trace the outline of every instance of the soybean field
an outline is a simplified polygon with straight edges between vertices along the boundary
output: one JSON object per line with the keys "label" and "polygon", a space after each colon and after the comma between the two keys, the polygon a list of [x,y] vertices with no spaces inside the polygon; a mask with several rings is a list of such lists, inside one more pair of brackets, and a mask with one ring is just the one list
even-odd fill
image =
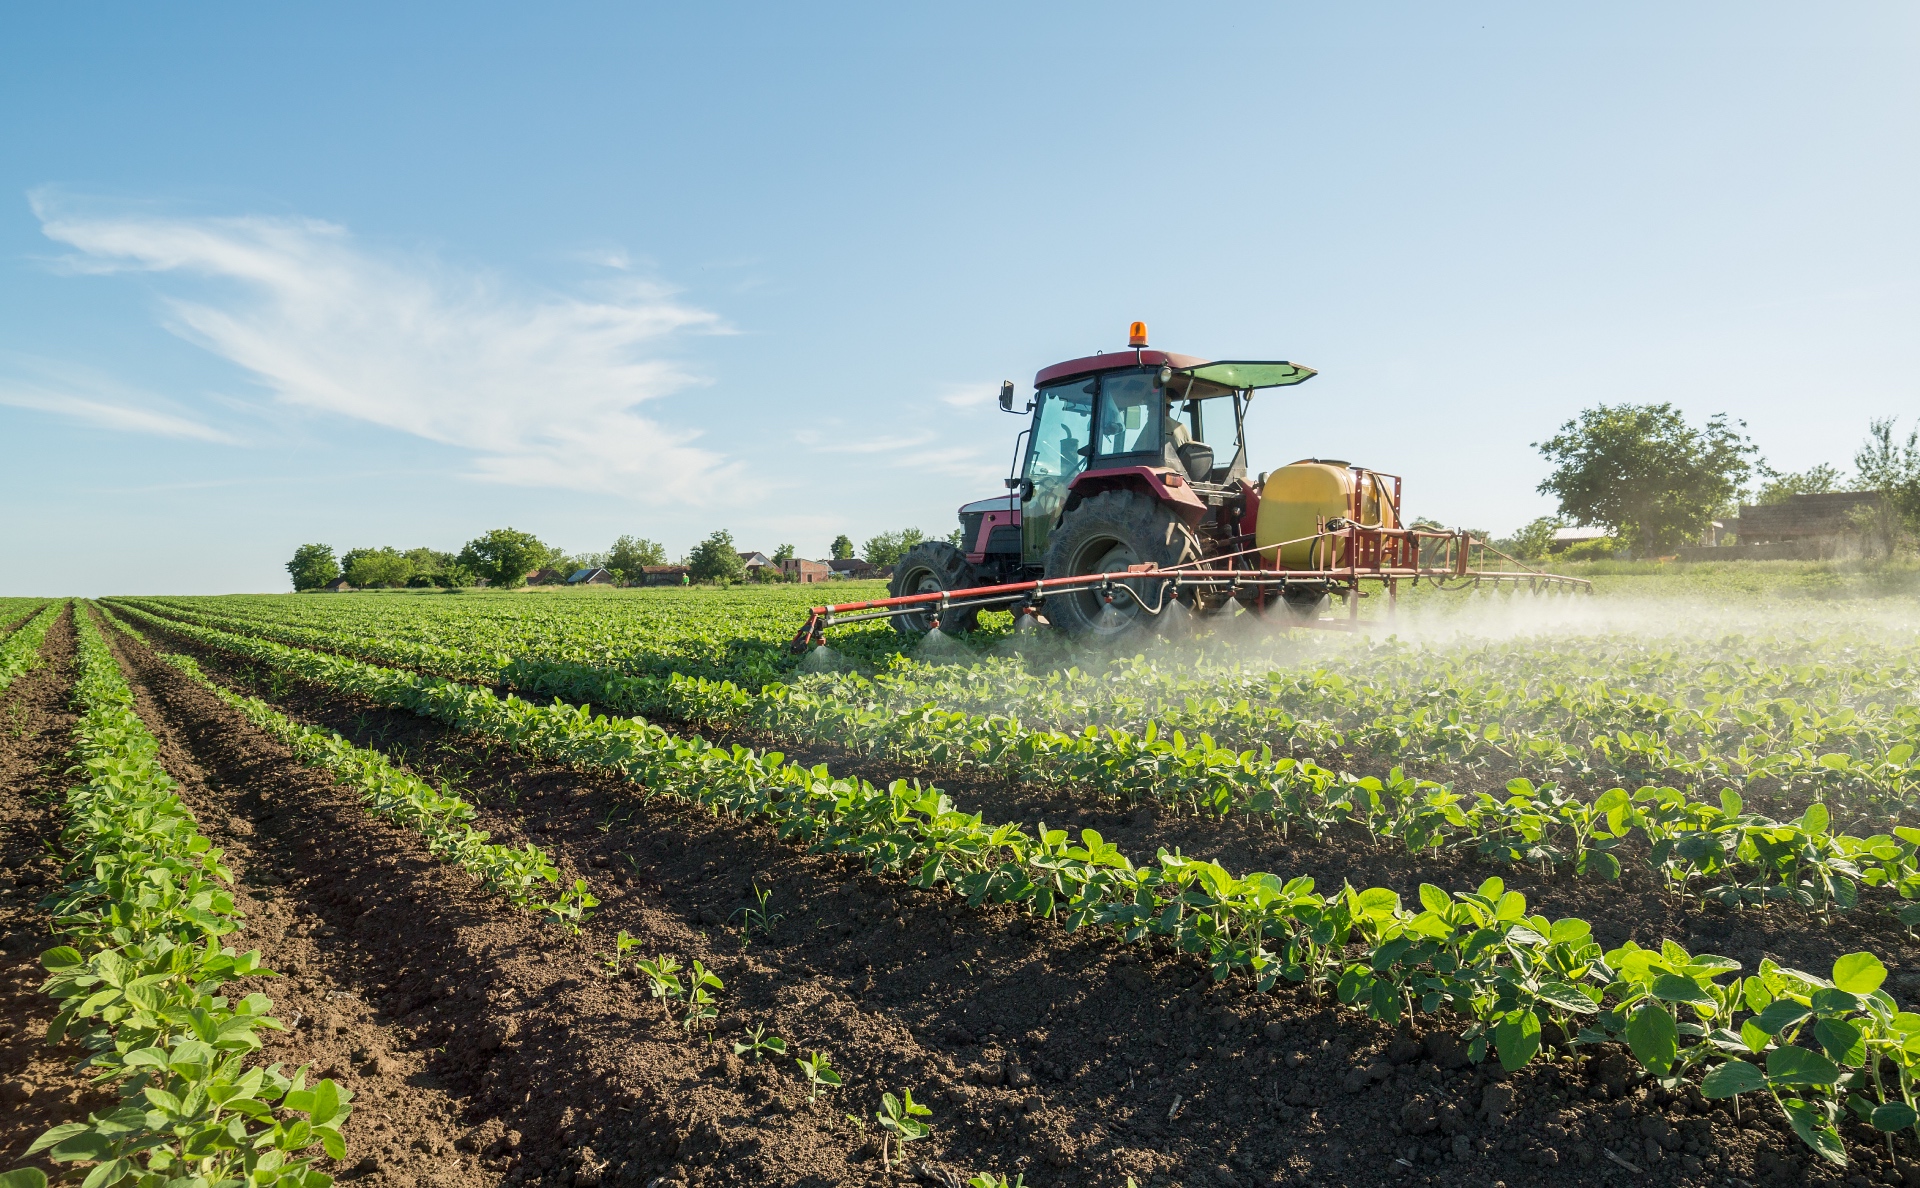
{"label": "soybean field", "polygon": [[[1738,584],[1599,574],[1594,597],[1415,594],[1355,632],[1282,628],[1239,615],[1098,653],[992,620],[975,636],[908,638],[877,624],[840,629],[803,657],[787,648],[819,587],[6,600],[0,606],[8,987],[7,1188],[62,1174],[86,1185],[254,1182],[679,1188],[730,1184],[1146,1185],[1920,1183],[1920,703],[1920,605],[1906,586],[1847,585],[1783,570]],[[834,583],[838,600],[875,596],[881,587]]]}

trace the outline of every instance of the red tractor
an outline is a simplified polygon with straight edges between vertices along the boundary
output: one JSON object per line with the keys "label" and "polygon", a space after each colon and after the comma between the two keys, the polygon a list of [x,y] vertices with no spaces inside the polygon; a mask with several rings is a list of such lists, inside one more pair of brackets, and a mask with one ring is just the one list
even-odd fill
{"label": "red tractor", "polygon": [[1309,458],[1250,479],[1243,423],[1256,391],[1306,382],[1316,371],[1287,361],[1212,361],[1148,348],[1145,323],[1134,322],[1127,351],[1068,360],[1039,371],[1032,399],[1016,410],[1013,381],[1001,385],[1000,408],[1032,418],[1016,443],[1017,473],[1005,480],[1009,493],[960,507],[961,545],[924,541],[895,564],[888,600],[816,608],[794,642],[796,651],[822,641],[827,626],[888,616],[902,632],[970,631],[982,609],[1008,609],[1037,617],[1072,635],[1099,639],[1123,637],[1159,620],[1175,603],[1203,616],[1237,604],[1256,614],[1284,607],[1290,621],[1312,622],[1331,592],[1344,592],[1356,617],[1362,581],[1380,582],[1393,595],[1400,580],[1487,580],[1586,586],[1585,582],[1536,573],[1469,570],[1470,551],[1484,546],[1463,533],[1404,528],[1400,513],[1400,479],[1341,462]]}

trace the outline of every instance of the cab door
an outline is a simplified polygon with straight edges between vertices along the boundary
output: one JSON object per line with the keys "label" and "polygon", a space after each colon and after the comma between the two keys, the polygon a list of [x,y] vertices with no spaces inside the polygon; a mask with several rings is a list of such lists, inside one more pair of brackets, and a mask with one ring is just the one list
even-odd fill
{"label": "cab door", "polygon": [[1024,472],[1022,520],[1023,560],[1028,565],[1043,565],[1050,534],[1066,498],[1068,485],[1087,465],[1091,439],[1092,418],[1097,382],[1090,379],[1040,389]]}

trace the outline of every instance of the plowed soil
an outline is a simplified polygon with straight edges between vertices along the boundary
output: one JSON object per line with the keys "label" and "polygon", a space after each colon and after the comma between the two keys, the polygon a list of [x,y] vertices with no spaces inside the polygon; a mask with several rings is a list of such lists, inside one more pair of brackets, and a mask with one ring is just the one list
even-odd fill
{"label": "plowed soil", "polygon": [[[38,992],[44,977],[38,955],[54,944],[40,900],[60,887],[60,864],[55,854],[60,831],[59,810],[75,715],[67,704],[73,680],[74,641],[69,611],[53,625],[42,648],[45,664],[17,678],[0,699],[0,1170],[28,1163],[21,1156],[33,1139],[51,1126],[84,1118],[89,1111],[111,1106],[113,1095],[94,1090],[74,1069],[88,1054],[76,1046],[47,1047],[42,1038],[55,1013],[53,1000]],[[38,1157],[30,1163],[50,1172],[53,1166]]]}
{"label": "plowed soil", "polygon": [[[390,753],[475,800],[498,841],[536,840],[571,872],[586,872],[604,902],[582,938],[539,924],[427,860],[417,841],[366,816],[347,792],[325,785],[209,694],[132,643],[123,648],[150,718],[198,771],[209,833],[226,833],[273,885],[286,918],[317,922],[307,961],[361,1008],[347,1017],[348,1041],[385,1054],[393,1070],[343,1063],[369,1108],[348,1127],[355,1153],[376,1151],[370,1176],[647,1185],[956,1182],[975,1172],[1024,1173],[1031,1184],[1147,1185],[1374,1184],[1841,1182],[1758,1108],[1739,1126],[1723,1108],[1635,1081],[1625,1056],[1603,1050],[1580,1068],[1537,1062],[1515,1075],[1467,1064],[1455,1038],[1428,1019],[1399,1034],[1291,989],[1254,996],[1240,982],[1215,987],[1193,962],[921,891],[788,846],[754,825],[715,818],[618,780],[531,761],[427,721],[294,683],[255,688],[244,664],[170,636],[164,646],[196,654],[215,677]],[[1916,950],[1866,907],[1831,928],[1786,911],[1736,921],[1670,902],[1655,887],[1601,888],[1507,872],[1545,912],[1585,914],[1608,943],[1667,932],[1749,962],[1765,952],[1808,968],[1871,939],[1903,987]],[[1289,842],[1245,824],[1151,817],[985,786],[955,790],[1064,825],[1094,824],[1136,853],[1175,843],[1247,866],[1412,889],[1423,879],[1457,887],[1490,873],[1456,858],[1419,861],[1351,837]],[[683,1035],[630,976],[607,978],[602,958],[621,929],[640,939],[637,952],[701,959],[725,979],[718,1038]],[[882,1090],[909,1088],[932,1106],[932,1135],[906,1154],[911,1173],[882,1171],[871,1116]],[[847,1087],[811,1105],[791,1060],[740,1061],[731,1047],[752,1026],[831,1055]],[[396,1085],[445,1095],[444,1126],[377,1103]],[[768,933],[742,937],[737,914],[760,889],[779,920]],[[456,1150],[390,1165],[385,1151],[453,1138]],[[1870,1146],[1855,1146],[1855,1174],[1901,1179]],[[858,774],[885,779],[885,766],[862,761]],[[278,1059],[314,1041],[298,1031]]]}

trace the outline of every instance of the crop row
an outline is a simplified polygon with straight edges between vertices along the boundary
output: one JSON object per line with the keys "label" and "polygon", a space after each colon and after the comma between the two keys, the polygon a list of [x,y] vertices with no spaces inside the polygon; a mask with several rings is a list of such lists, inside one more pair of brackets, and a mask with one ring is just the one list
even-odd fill
{"label": "crop row", "polygon": [[[1638,831],[1651,869],[1683,892],[1692,889],[1733,905],[1785,902],[1817,908],[1854,906],[1862,886],[1888,888],[1907,899],[1920,895],[1920,830],[1901,826],[1863,837],[1834,828],[1829,810],[1818,802],[1790,821],[1754,812],[1731,790],[1709,800],[1672,787],[1616,788],[1589,798],[1517,777],[1500,793],[1457,793],[1451,786],[1390,771],[1385,778],[1338,773],[1307,759],[1275,755],[1270,744],[1242,750],[1217,742],[1209,733],[1166,732],[1152,721],[1140,732],[1090,726],[1076,733],[1026,727],[1017,718],[842,698],[840,686],[768,684],[757,693],[705,678],[628,676],[585,667],[515,665],[521,687],[597,706],[635,708],[711,727],[884,754],[935,768],[973,767],[1047,783],[1085,787],[1135,803],[1148,799],[1217,813],[1250,812],[1318,836],[1339,823],[1362,827],[1372,836],[1399,839],[1414,851],[1466,845],[1488,863],[1568,867],[1577,873],[1613,879],[1622,870],[1616,848]],[[228,633],[175,621],[168,626],[218,644]]]}
{"label": "crop row", "polygon": [[[1920,714],[1900,692],[1920,679],[1920,653],[1908,628],[1846,625],[1815,615],[1748,635],[1652,641],[1640,636],[1586,636],[1575,649],[1558,639],[1424,647],[1314,637],[1247,666],[1244,651],[1180,651],[1176,667],[1139,659],[1084,672],[1026,674],[1018,661],[985,661],[969,669],[920,667],[911,697],[953,708],[992,708],[1066,730],[1089,725],[1131,726],[1191,707],[1213,719],[1246,715],[1237,708],[1292,715],[1247,724],[1265,736],[1301,729],[1326,735],[1303,740],[1321,749],[1351,745],[1388,754],[1504,755],[1561,761],[1546,745],[1558,739],[1579,762],[1647,763],[1632,735],[1652,734],[1684,762],[1734,769],[1746,763],[1739,754],[1774,756],[1802,747],[1872,747],[1882,718],[1912,726]],[[553,623],[551,635],[501,624],[490,610],[443,609],[396,625],[380,603],[325,605],[259,598],[242,618],[257,626],[305,626],[323,633],[293,643],[349,638],[420,644],[429,667],[466,662],[468,679],[517,661],[576,664],[628,673],[708,675],[752,686],[761,678],[751,672],[662,663],[671,656],[633,655],[631,647],[596,644],[586,624]],[[676,629],[684,636],[703,626],[716,637],[743,630],[737,622],[689,613]],[[174,600],[174,610],[221,618],[228,600]]]}
{"label": "crop row", "polygon": [[649,790],[771,825],[780,836],[816,851],[842,854],[926,888],[949,887],[974,903],[1007,903],[1075,929],[1102,929],[1123,942],[1157,942],[1205,961],[1215,979],[1244,978],[1259,992],[1290,981],[1390,1023],[1418,1011],[1460,1024],[1476,1061],[1492,1050],[1507,1068],[1521,1068],[1549,1043],[1575,1055],[1585,1044],[1624,1042],[1649,1074],[1670,1082],[1699,1071],[1710,1097],[1762,1094],[1777,1103],[1797,1134],[1829,1161],[1846,1162],[1839,1126],[1848,1114],[1886,1133],[1915,1126],[1915,1073],[1920,1070],[1920,1015],[1903,1012],[1880,987],[1886,969],[1872,954],[1848,954],[1825,979],[1765,962],[1749,977],[1727,958],[1691,954],[1669,941],[1656,951],[1631,944],[1603,953],[1585,921],[1528,916],[1524,898],[1492,878],[1470,893],[1422,886],[1416,911],[1388,888],[1318,892],[1311,879],[1232,873],[1218,864],[1161,852],[1154,862],[1135,864],[1092,829],[1071,840],[1063,830],[990,823],[958,809],[941,791],[897,781],[885,788],[789,762],[781,755],[678,736],[636,718],[611,718],[562,704],[543,706],[450,681],[203,628],[170,626],[217,648],[320,686],[412,711],[552,760],[620,774]]}
{"label": "crop row", "polygon": [[[1069,735],[1094,727],[1132,734],[1203,734],[1235,752],[1265,749],[1304,762],[1343,752],[1409,765],[1477,772],[1495,768],[1539,782],[1667,784],[1699,790],[1715,782],[1803,793],[1837,806],[1897,808],[1920,790],[1920,764],[1910,740],[1920,733],[1920,707],[1899,693],[1920,681],[1920,654],[1851,664],[1815,661],[1784,641],[1773,661],[1730,661],[1708,646],[1652,648],[1640,641],[1587,641],[1579,652],[1514,643],[1452,651],[1342,642],[1332,658],[1346,666],[1250,670],[1238,665],[1160,667],[1146,657],[1118,660],[1096,671],[1028,672],[1018,659],[978,659],[968,666],[921,664],[897,656],[875,677],[842,673],[802,675],[794,683],[827,699],[889,715],[934,710],[1007,718]],[[658,666],[635,669],[571,647],[522,648],[512,639],[490,637],[486,624],[457,619],[435,634],[461,643],[399,637],[355,619],[330,628],[210,613],[204,602],[144,602],[165,616],[452,677],[566,697],[587,686],[603,690],[596,703],[627,712],[657,712]],[[1826,639],[1828,655],[1848,655],[1838,639]],[[757,689],[761,681],[735,675],[734,683]]]}
{"label": "crop row", "polygon": [[58,602],[49,603],[11,633],[0,638],[0,692],[4,692],[17,678],[41,663],[40,651],[49,630],[60,614],[63,604]]}
{"label": "crop row", "polygon": [[[97,629],[86,614],[76,614],[79,669],[73,697],[83,714],[72,735],[82,781],[66,793],[65,887],[47,902],[66,941],[41,957],[49,975],[43,989],[60,1003],[47,1041],[75,1040],[90,1053],[83,1067],[100,1083],[120,1092],[118,1108],[46,1131],[29,1148],[58,1162],[91,1163],[82,1188],[179,1184],[287,1185],[291,1188],[325,1188],[332,1178],[313,1167],[316,1144],[336,1159],[346,1152],[338,1129],[350,1113],[348,1092],[327,1079],[309,1087],[304,1068],[285,1076],[278,1065],[248,1067],[262,1030],[281,1028],[265,995],[254,993],[232,1002],[220,992],[230,979],[273,976],[254,952],[240,954],[220,940],[240,927],[227,872],[155,757],[159,746],[134,711],[132,694]],[[9,1173],[9,1188],[45,1184],[36,1168]]]}
{"label": "crop row", "polygon": [[[295,722],[258,699],[239,695],[208,679],[191,656],[169,655],[162,657],[244,716],[252,725],[287,745],[298,762],[330,772],[336,783],[355,789],[368,810],[420,835],[436,858],[459,865],[489,890],[528,910],[543,913],[571,928],[590,916],[597,902],[584,879],[550,897],[546,890],[561,883],[559,872],[548,853],[530,843],[519,849],[490,842],[490,834],[474,828],[475,806],[445,787],[435,788],[378,751],[357,747],[334,731]],[[131,631],[107,612],[107,618],[122,630]]]}

